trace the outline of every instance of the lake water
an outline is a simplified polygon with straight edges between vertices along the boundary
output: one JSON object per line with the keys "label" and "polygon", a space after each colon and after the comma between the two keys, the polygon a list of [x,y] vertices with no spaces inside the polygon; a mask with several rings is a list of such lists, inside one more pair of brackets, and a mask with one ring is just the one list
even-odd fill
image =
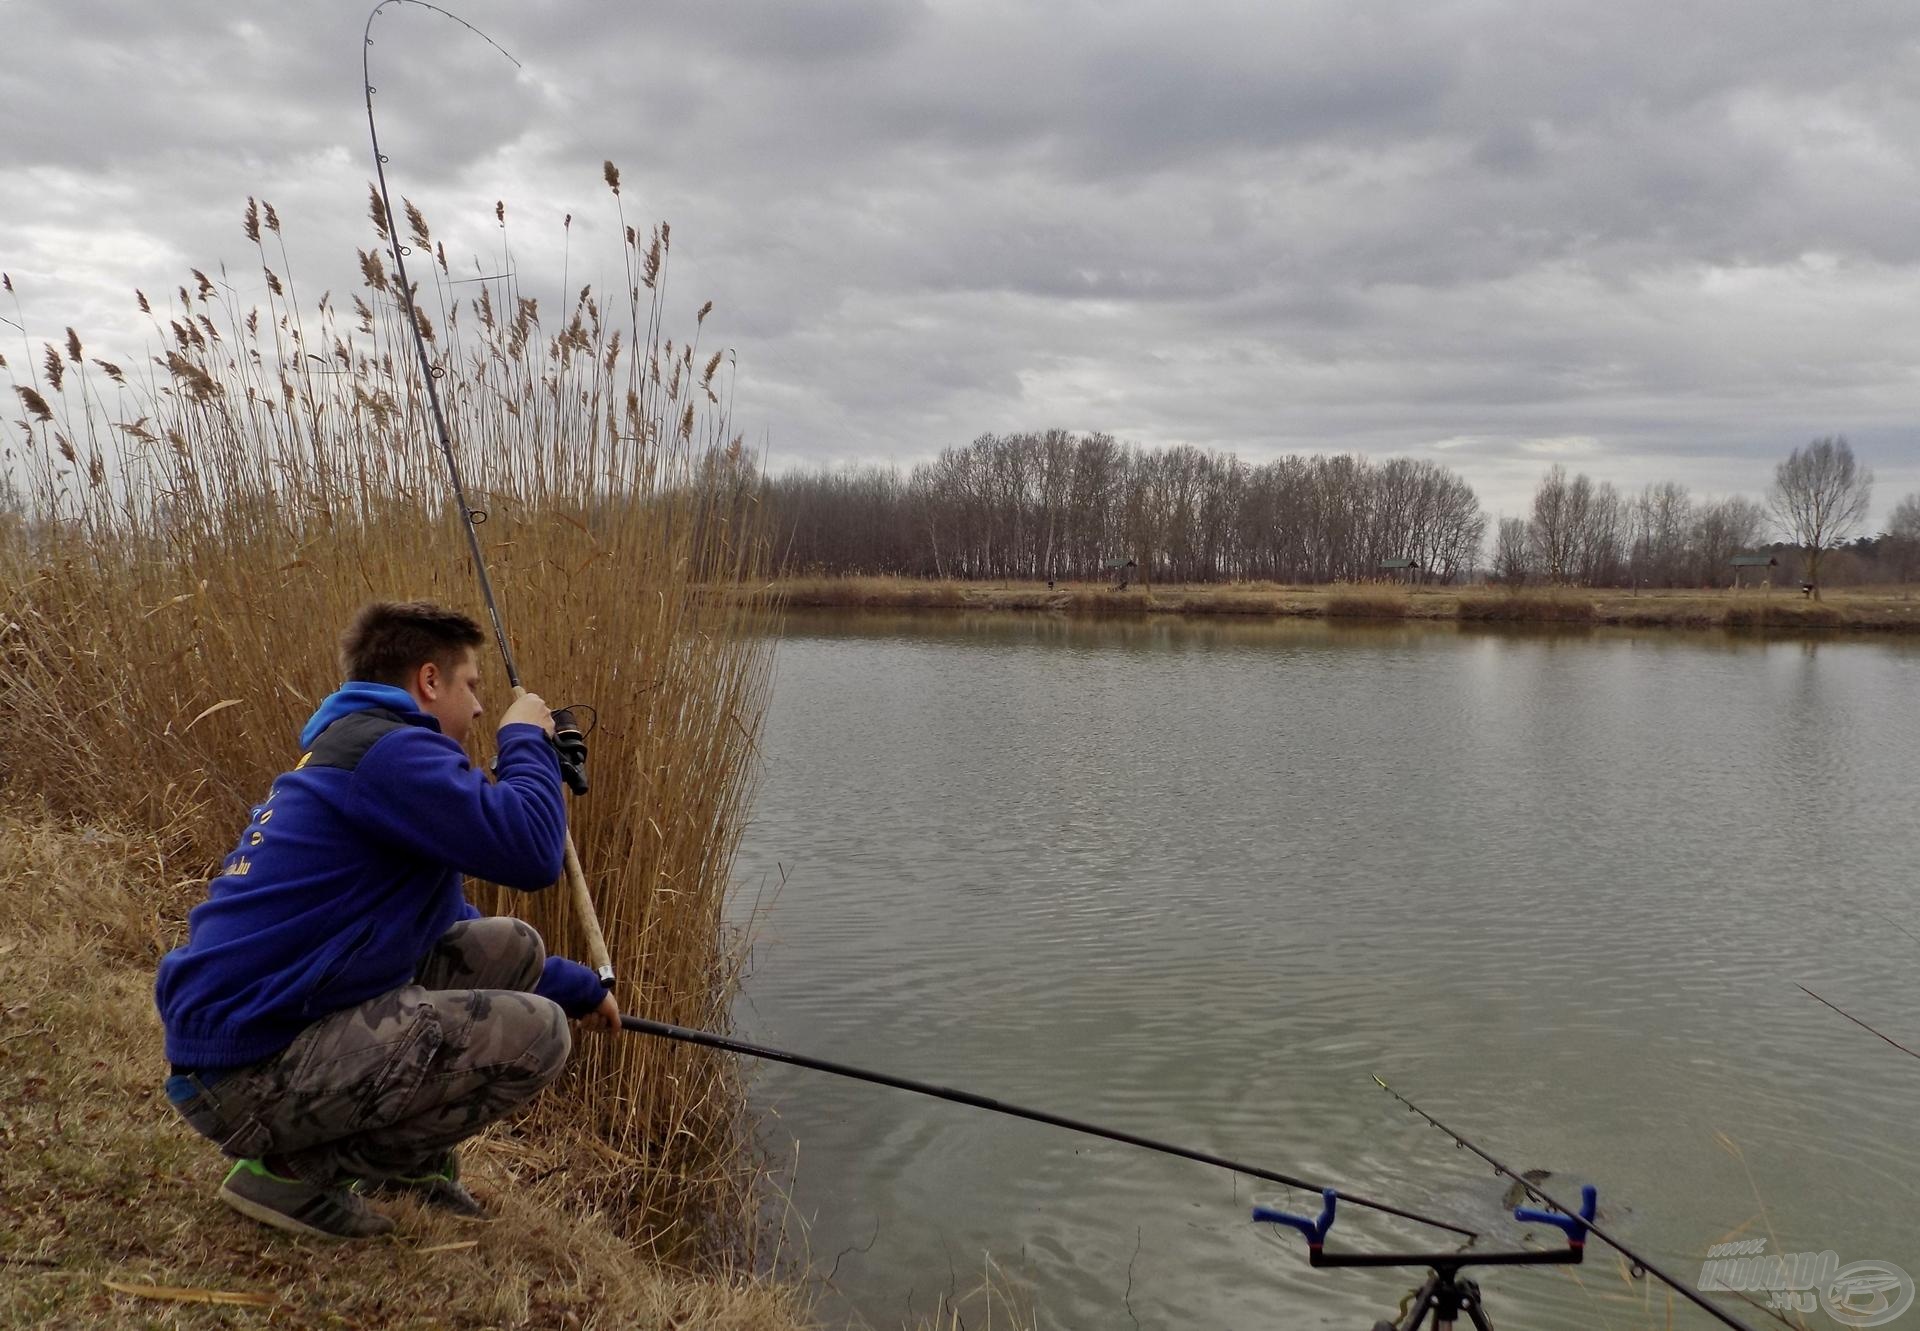
{"label": "lake water", "polygon": [[[1796,989],[1802,983],[1904,1043],[1920,1049],[1919,807],[1920,648],[1906,641],[1777,641],[1703,633],[1467,631],[1451,626],[796,613],[779,648],[760,790],[735,868],[762,909],[738,1024],[747,1037],[1153,1135],[1479,1226],[1498,1222],[1503,1182],[1375,1087],[1374,1073],[1510,1165],[1595,1181],[1624,1238],[1691,1282],[1712,1243],[1733,1237],[1920,1268],[1920,1065]],[[1043,1328],[1369,1326],[1418,1281],[1415,1273],[1311,1270],[1299,1235],[1249,1221],[1253,1201],[1313,1213],[1317,1197],[1033,1124],[785,1067],[765,1066],[754,1085],[770,1151],[798,1159],[793,1212],[805,1220],[827,1317],[893,1328],[959,1299],[969,1327],[986,1326],[983,1276]],[[1597,1241],[1582,1269],[1480,1272],[1494,1320],[1506,1327],[1667,1326],[1664,1287],[1627,1279]],[[1446,1234],[1347,1209],[1328,1247],[1446,1248]],[[1714,1324],[1680,1303],[1674,1326]]]}

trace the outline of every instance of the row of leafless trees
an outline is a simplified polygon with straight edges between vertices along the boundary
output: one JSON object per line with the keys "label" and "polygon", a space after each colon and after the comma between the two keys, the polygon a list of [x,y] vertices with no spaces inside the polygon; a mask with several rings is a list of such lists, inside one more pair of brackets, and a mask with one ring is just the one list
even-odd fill
{"label": "row of leafless trees", "polygon": [[1856,539],[1870,509],[1872,472],[1858,463],[1844,437],[1827,437],[1797,449],[1777,467],[1766,505],[1738,497],[1702,502],[1674,481],[1654,483],[1633,494],[1553,466],[1536,490],[1529,517],[1502,519],[1496,530],[1490,573],[1499,582],[1664,587],[1723,585],[1730,580],[1733,556],[1763,550],[1781,560],[1775,580],[1803,580],[1818,586],[1825,566],[1848,582],[1905,581],[1920,577],[1920,495],[1909,496],[1897,507],[1889,530],[1877,537]]}
{"label": "row of leafless trees", "polygon": [[784,566],[796,571],[915,574],[965,578],[1101,578],[1117,563],[1134,560],[1149,580],[1187,582],[1245,579],[1316,582],[1377,577],[1385,560],[1408,560],[1432,580],[1464,579],[1478,563],[1486,522],[1473,488],[1445,467],[1404,458],[1377,463],[1355,455],[1287,457],[1259,465],[1191,447],[1135,448],[1105,435],[1054,431],[981,436],[903,474],[891,467],[791,473],[763,480],[761,494]]}
{"label": "row of leafless trees", "polygon": [[1555,465],[1536,489],[1530,518],[1503,518],[1496,531],[1490,573],[1495,580],[1511,585],[1542,583],[1600,586],[1637,585],[1669,587],[1710,585],[1723,582],[1732,556],[1758,548],[1768,533],[1768,514],[1760,504],[1738,496],[1704,503],[1693,498],[1684,486],[1669,481],[1650,484],[1637,493],[1627,493],[1583,475],[1569,477],[1564,467]]}
{"label": "row of leafless trees", "polygon": [[[1399,576],[1438,581],[1466,580],[1482,569],[1504,584],[1678,587],[1726,585],[1734,555],[1766,551],[1781,560],[1773,579],[1822,581],[1824,567],[1839,581],[1893,581],[1920,578],[1920,495],[1902,502],[1889,533],[1853,541],[1868,512],[1872,479],[1843,438],[1818,439],[1779,464],[1766,505],[1741,497],[1701,500],[1669,480],[1630,493],[1555,465],[1538,484],[1529,515],[1498,523],[1489,559],[1482,552],[1487,523],[1473,488],[1447,468],[1406,458],[1377,462],[1355,455],[1290,456],[1258,465],[1186,446],[1155,450],[1128,446],[1108,436],[1057,431],[981,436],[905,473],[889,466],[792,472],[776,477],[738,476],[745,490],[756,490],[782,565],[795,573],[928,575],[976,579],[1101,578],[1129,559],[1149,581],[1178,582],[1261,579],[1307,583]],[[1403,575],[1383,568],[1390,560],[1411,564]]]}

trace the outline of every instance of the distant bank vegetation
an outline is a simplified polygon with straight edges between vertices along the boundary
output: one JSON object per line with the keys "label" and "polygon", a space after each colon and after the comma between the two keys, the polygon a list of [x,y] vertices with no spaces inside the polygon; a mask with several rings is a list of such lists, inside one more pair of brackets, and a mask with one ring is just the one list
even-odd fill
{"label": "distant bank vegetation", "polygon": [[780,565],[796,576],[888,575],[962,580],[1116,580],[1114,565],[1135,561],[1134,577],[1151,585],[1259,581],[1302,585],[1383,580],[1447,584],[1492,580],[1511,586],[1702,588],[1728,586],[1733,556],[1758,552],[1780,562],[1747,575],[1749,581],[1796,582],[1808,572],[1813,541],[1825,552],[1818,578],[1835,586],[1920,579],[1920,495],[1903,500],[1887,533],[1853,540],[1840,501],[1857,499],[1871,475],[1849,473],[1847,495],[1810,494],[1816,518],[1802,531],[1795,515],[1801,472],[1777,468],[1774,505],[1739,497],[1702,500],[1675,482],[1658,482],[1631,493],[1554,466],[1539,483],[1528,515],[1490,523],[1472,486],[1445,466],[1404,458],[1377,462],[1355,455],[1289,456],[1259,464],[1186,446],[1149,450],[1105,435],[1052,431],[983,436],[905,471],[889,466],[795,471],[759,478],[758,489]]}
{"label": "distant bank vegetation", "polygon": [[1857,587],[1838,590],[1822,601],[1807,600],[1795,591],[1668,589],[1521,588],[1345,583],[1309,586],[1266,583],[1158,584],[1121,591],[1104,582],[958,581],[906,577],[830,576],[783,578],[774,590],[792,610],[1051,612],[1072,615],[1158,615],[1359,621],[1436,621],[1469,624],[1540,624],[1574,627],[1753,629],[1790,631],[1822,629],[1920,632],[1920,602],[1909,587]]}

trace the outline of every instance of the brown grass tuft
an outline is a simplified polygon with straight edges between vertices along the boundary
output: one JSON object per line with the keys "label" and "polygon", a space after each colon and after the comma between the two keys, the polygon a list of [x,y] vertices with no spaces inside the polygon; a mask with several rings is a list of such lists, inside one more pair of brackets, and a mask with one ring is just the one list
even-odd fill
{"label": "brown grass tuft", "polygon": [[1743,600],[1727,607],[1721,622],[1728,628],[1831,628],[1845,626],[1849,619],[1841,609],[1823,603],[1806,601]]}
{"label": "brown grass tuft", "polygon": [[1489,622],[1527,622],[1592,623],[1597,618],[1592,598],[1570,591],[1556,591],[1493,593],[1461,596],[1458,609],[1458,618],[1464,621]]}
{"label": "brown grass tuft", "polygon": [[431,246],[431,239],[428,225],[421,210],[410,200],[403,198],[403,209],[408,221],[410,236],[414,243],[423,249]]}
{"label": "brown grass tuft", "polygon": [[[378,237],[383,240],[389,238],[387,211],[377,185],[369,181],[368,216]],[[363,270],[365,261],[363,257]]]}
{"label": "brown grass tuft", "polygon": [[1409,596],[1402,590],[1379,587],[1347,586],[1333,588],[1327,597],[1324,614],[1331,618],[1372,618],[1393,619],[1406,618],[1411,613]]}
{"label": "brown grass tuft", "polygon": [[35,418],[44,423],[53,421],[53,415],[51,407],[43,396],[31,387],[23,385],[15,385],[15,390],[26,408]]}

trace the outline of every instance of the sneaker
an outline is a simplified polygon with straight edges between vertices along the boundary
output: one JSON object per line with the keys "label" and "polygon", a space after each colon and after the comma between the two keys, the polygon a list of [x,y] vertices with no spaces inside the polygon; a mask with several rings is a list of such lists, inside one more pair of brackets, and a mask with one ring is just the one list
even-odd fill
{"label": "sneaker", "polygon": [[365,1185],[367,1191],[407,1193],[426,1206],[466,1218],[487,1218],[488,1211],[460,1182],[460,1168],[457,1154],[449,1150],[442,1158],[437,1168],[419,1174],[396,1176],[370,1181]]}
{"label": "sneaker", "polygon": [[241,1159],[231,1169],[218,1192],[221,1200],[232,1209],[255,1220],[286,1231],[313,1236],[339,1239],[375,1237],[393,1230],[393,1222],[343,1185],[324,1187],[271,1173],[261,1159]]}

